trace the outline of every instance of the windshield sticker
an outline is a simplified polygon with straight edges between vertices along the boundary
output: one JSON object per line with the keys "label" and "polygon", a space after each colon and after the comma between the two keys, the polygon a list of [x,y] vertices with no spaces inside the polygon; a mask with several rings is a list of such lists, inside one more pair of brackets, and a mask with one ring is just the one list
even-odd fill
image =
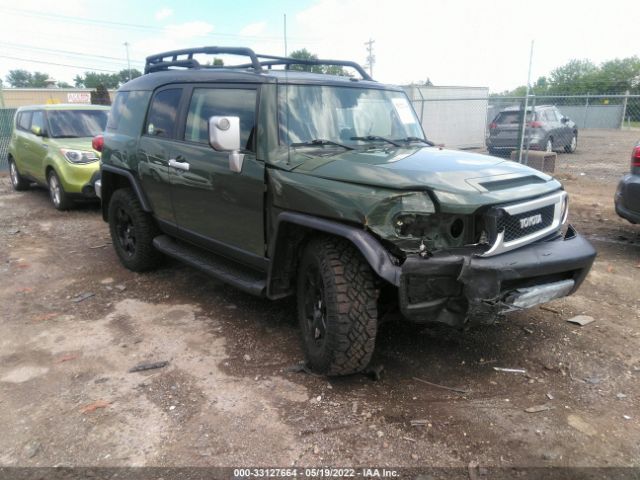
{"label": "windshield sticker", "polygon": [[406,98],[399,97],[397,98],[392,98],[392,102],[394,106],[399,118],[403,124],[415,124],[416,121],[410,106]]}

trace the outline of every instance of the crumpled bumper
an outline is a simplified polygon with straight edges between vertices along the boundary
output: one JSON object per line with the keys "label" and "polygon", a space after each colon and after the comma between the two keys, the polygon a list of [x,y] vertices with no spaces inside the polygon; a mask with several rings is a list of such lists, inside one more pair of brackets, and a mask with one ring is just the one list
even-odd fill
{"label": "crumpled bumper", "polygon": [[490,323],[502,313],[531,307],[575,292],[586,276],[596,256],[596,251],[590,243],[569,226],[565,235],[552,240],[534,243],[509,252],[491,257],[480,257],[474,249],[441,252],[429,257],[412,256],[405,261],[402,267],[399,291],[400,305],[403,315],[409,320],[417,323],[438,322],[460,328],[467,323]]}

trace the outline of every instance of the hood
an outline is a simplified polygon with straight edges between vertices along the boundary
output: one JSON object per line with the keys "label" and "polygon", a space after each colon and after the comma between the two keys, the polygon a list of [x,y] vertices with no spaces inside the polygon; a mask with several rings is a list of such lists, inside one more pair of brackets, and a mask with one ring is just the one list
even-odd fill
{"label": "hood", "polygon": [[[527,184],[544,183],[551,181],[552,177],[516,162],[490,156],[462,151],[441,149],[434,147],[422,147],[418,148],[395,148],[368,150],[354,150],[330,156],[307,156],[301,164],[296,167],[293,171],[322,178],[366,185],[406,190],[430,189],[451,193],[487,192],[493,189],[509,189]],[[303,161],[301,152],[296,153],[296,160]]]}

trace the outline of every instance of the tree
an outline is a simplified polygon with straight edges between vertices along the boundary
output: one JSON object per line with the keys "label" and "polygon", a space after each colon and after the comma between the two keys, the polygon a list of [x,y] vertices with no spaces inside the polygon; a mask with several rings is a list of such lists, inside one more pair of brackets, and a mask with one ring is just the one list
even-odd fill
{"label": "tree", "polygon": [[91,104],[98,105],[111,105],[110,95],[108,91],[103,84],[97,86],[95,90],[91,92]]}
{"label": "tree", "polygon": [[[305,71],[315,73],[320,73],[332,75],[350,76],[341,66],[337,65],[292,65],[290,70]],[[305,48],[295,51],[290,54],[289,57],[301,60],[318,60],[317,55],[310,52]]]}
{"label": "tree", "polygon": [[[532,87],[532,92],[538,96],[549,95],[584,95],[588,94],[597,95],[623,94],[627,91],[636,94],[640,94],[640,57],[634,56],[621,59],[609,60],[597,65],[588,60],[573,59],[564,65],[553,70],[548,77],[539,77]],[[523,96],[526,90],[526,86],[521,86],[511,91],[503,92],[502,95],[515,96]]]}
{"label": "tree", "polygon": [[129,75],[129,69],[124,69],[119,72],[118,73],[118,80],[120,85],[121,85],[132,79],[136,78],[142,75],[142,72],[134,68],[132,68]]}
{"label": "tree", "polygon": [[72,84],[71,86],[68,82],[62,81],[58,81],[57,83],[57,87],[60,88],[66,88],[64,89],[72,88]]}
{"label": "tree", "polygon": [[[108,89],[115,89],[128,81],[129,81],[129,69],[125,69],[113,74],[91,71],[85,71],[83,75],[77,75],[74,79],[75,86],[79,88],[96,88],[101,85]],[[141,76],[142,74],[138,69],[131,69],[131,79]]]}
{"label": "tree", "polygon": [[77,75],[74,79],[75,86],[79,88],[96,88],[100,85],[104,86],[104,87],[113,89],[118,87],[120,82],[119,74],[114,74],[95,72],[87,71],[82,75]]}

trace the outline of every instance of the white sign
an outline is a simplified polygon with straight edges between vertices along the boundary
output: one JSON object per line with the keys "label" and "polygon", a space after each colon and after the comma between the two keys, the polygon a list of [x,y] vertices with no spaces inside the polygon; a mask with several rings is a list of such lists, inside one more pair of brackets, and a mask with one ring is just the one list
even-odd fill
{"label": "white sign", "polygon": [[414,116],[410,105],[406,98],[402,97],[391,98],[394,106],[400,120],[404,124],[412,124],[417,123]]}
{"label": "white sign", "polygon": [[91,104],[91,96],[90,92],[71,92],[67,94],[67,103],[87,104]]}

